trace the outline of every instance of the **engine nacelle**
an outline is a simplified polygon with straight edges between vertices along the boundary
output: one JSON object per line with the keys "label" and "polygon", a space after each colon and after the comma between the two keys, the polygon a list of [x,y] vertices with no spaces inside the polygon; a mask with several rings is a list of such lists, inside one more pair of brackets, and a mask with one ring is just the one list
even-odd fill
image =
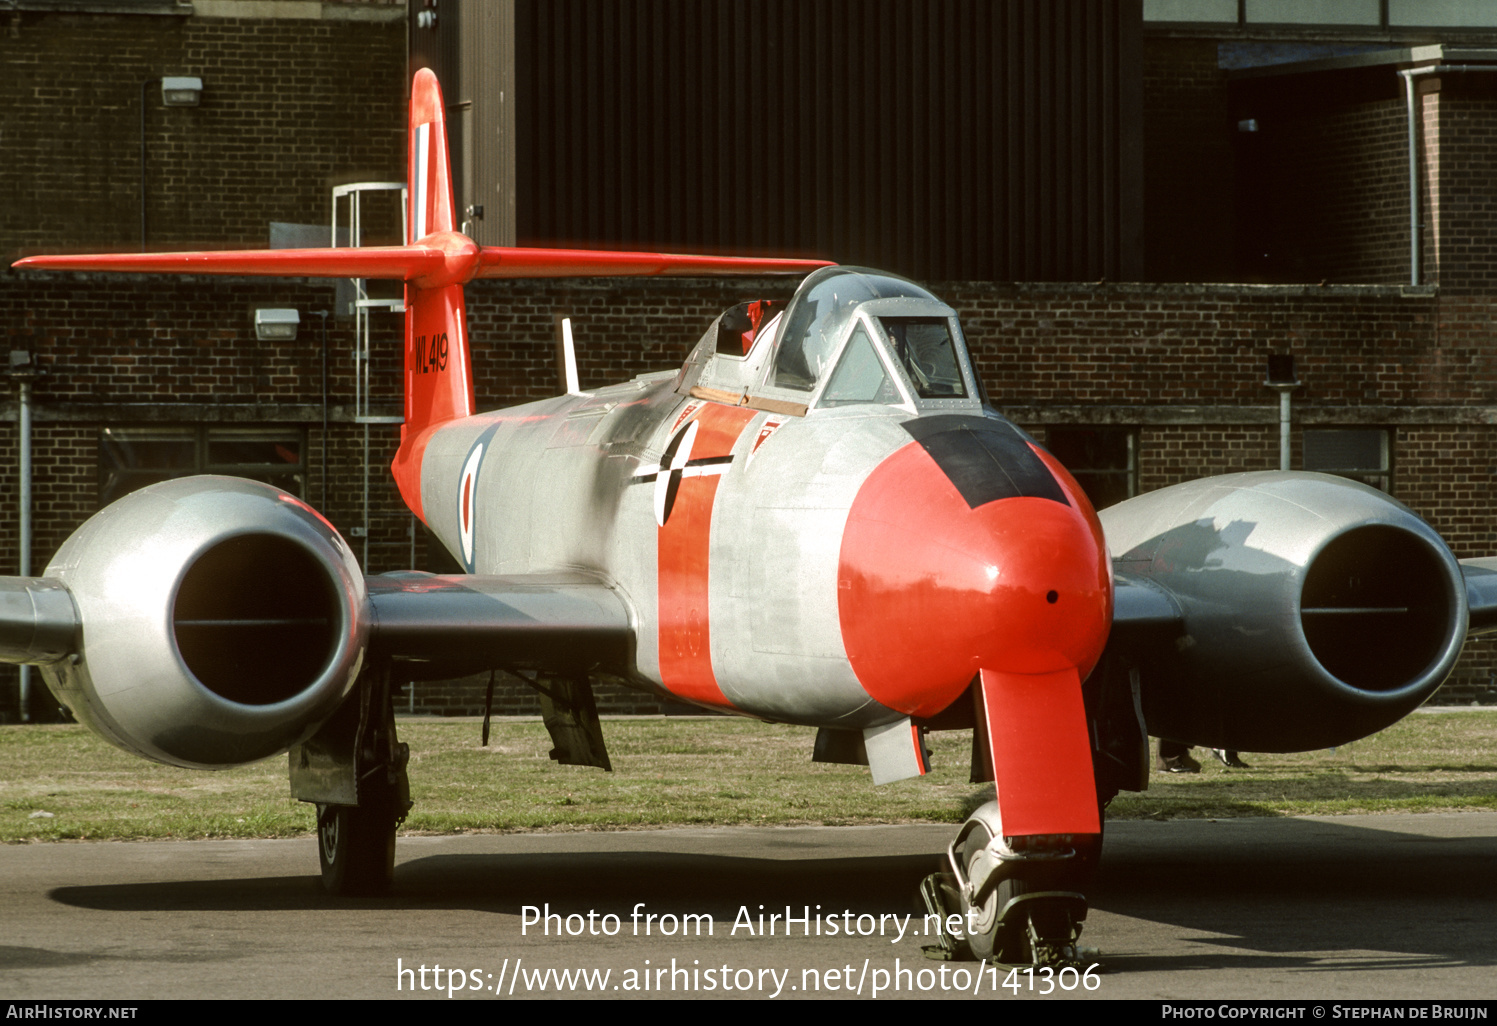
{"label": "engine nacelle", "polygon": [[335,529],[305,503],[266,484],[236,478],[194,477],[164,482],[132,493],[92,517],[66,541],[45,573],[70,591],[80,623],[78,654],[41,668],[50,689],[81,721],[125,750],[161,762],[191,768],[221,768],[270,757],[309,737],[349,693],[360,667],[369,628],[363,577],[350,550]]}
{"label": "engine nacelle", "polygon": [[1460,566],[1438,534],[1410,510],[1380,491],[1345,479],[1316,474],[1269,472],[1212,478],[1151,492],[1100,513],[1117,572],[1147,579],[1170,595],[1183,614],[1184,633],[1164,645],[1119,647],[1140,665],[1144,717],[1150,734],[1198,745],[1247,751],[1303,751],[1343,744],[1385,728],[1418,706],[1449,674],[1461,650],[1469,617]]}

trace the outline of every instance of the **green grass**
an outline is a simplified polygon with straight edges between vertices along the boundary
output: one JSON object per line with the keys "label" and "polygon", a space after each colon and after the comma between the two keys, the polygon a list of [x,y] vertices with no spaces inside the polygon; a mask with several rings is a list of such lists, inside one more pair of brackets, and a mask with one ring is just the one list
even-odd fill
{"label": "green grass", "polygon": [[[399,730],[412,749],[410,773],[415,806],[403,829],[407,832],[578,830],[703,825],[862,824],[900,822],[957,822],[991,790],[968,784],[969,732],[931,734],[935,770],[929,777],[874,788],[865,768],[810,763],[814,731],[730,718],[607,719],[603,726],[615,772],[557,765],[548,759],[549,740],[540,722],[496,721],[489,748],[479,748],[480,724],[471,720],[403,721]],[[289,798],[284,757],[213,774],[158,766],[118,751],[78,726],[0,726],[0,841],[294,836],[312,831],[312,809]],[[1497,809],[1497,712],[1473,711],[1413,716],[1379,735],[1333,751],[1282,755],[1244,754],[1252,769],[1230,771],[1208,760],[1198,776],[1155,776],[1148,793],[1120,795],[1108,812],[1113,819],[1252,816]]]}

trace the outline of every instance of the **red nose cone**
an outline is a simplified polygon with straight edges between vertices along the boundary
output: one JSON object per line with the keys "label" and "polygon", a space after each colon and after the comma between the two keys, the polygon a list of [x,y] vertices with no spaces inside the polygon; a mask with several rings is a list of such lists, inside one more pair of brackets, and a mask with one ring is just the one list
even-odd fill
{"label": "red nose cone", "polygon": [[1046,674],[1074,667],[1083,680],[1099,658],[1112,621],[1111,567],[1096,515],[1072,478],[1045,453],[1035,450],[1056,478],[1070,504],[1029,496],[1002,498],[972,508],[924,448],[914,442],[893,454],[865,481],[853,505],[844,534],[839,565],[839,615],[848,658],[865,690],[883,705],[916,716],[933,716],[958,698],[981,669],[1016,674]]}

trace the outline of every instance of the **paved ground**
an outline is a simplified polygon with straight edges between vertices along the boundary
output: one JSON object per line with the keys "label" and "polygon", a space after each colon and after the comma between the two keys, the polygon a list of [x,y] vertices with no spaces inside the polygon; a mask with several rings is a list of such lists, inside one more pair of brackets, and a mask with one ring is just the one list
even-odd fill
{"label": "paved ground", "polygon": [[[316,888],[314,840],[0,846],[0,997],[444,997],[450,985],[466,997],[539,995],[536,970],[609,970],[602,996],[671,996],[672,964],[677,995],[740,996],[801,996],[809,989],[900,987],[900,996],[936,996],[962,980],[993,999],[991,976],[977,984],[969,968],[925,960],[917,936],[899,937],[897,923],[914,910],[914,888],[949,835],[946,827],[743,829],[411,838],[400,840],[396,893],[390,900],[332,901]],[[1093,996],[1115,998],[1497,998],[1497,814],[1112,823],[1084,941],[1100,948],[1105,971]],[[522,928],[524,905],[595,916],[580,936],[558,936],[564,921]],[[759,904],[766,914],[810,908],[812,933],[760,935]],[[712,935],[681,937],[678,920],[689,913],[713,917]],[[630,913],[641,903],[638,934]]]}

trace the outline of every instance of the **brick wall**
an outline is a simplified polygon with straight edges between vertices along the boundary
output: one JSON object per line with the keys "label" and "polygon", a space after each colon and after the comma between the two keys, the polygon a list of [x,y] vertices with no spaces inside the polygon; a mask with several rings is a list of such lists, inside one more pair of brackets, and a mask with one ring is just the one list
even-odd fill
{"label": "brick wall", "polygon": [[1440,285],[1443,293],[1489,293],[1497,273],[1497,203],[1492,184],[1492,169],[1497,159],[1497,84],[1491,83],[1492,73],[1424,80],[1420,82],[1427,173],[1425,179],[1425,280]]}
{"label": "brick wall", "polygon": [[1497,362],[1491,351],[1491,301],[1450,300],[1426,291],[1356,287],[1119,285],[1078,287],[965,283],[942,288],[942,294],[962,312],[987,387],[999,404],[1185,404],[1208,403],[1261,407],[1272,401],[1262,382],[1268,353],[1295,353],[1306,386],[1296,393],[1297,401],[1328,405],[1452,403],[1481,404],[1492,400]]}
{"label": "brick wall", "polygon": [[140,147],[142,82],[166,75],[199,76],[205,84],[200,107],[165,108],[158,84],[145,87],[148,248],[265,246],[269,221],[328,224],[331,186],[342,182],[404,178],[405,21],[401,20],[289,20],[10,12],[0,30],[0,133],[6,158],[0,165],[0,259],[7,263],[23,254],[64,249],[140,249]]}

